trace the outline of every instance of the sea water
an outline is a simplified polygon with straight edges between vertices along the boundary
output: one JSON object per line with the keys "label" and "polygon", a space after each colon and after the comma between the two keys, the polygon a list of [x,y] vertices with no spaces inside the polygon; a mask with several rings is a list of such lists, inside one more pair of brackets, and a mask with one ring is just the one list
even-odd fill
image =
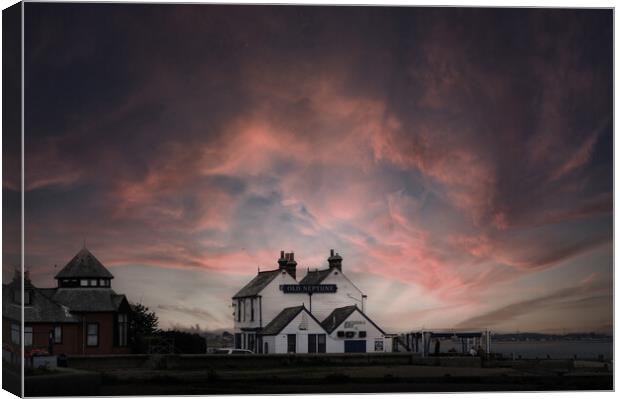
{"label": "sea water", "polygon": [[568,359],[577,357],[579,359],[598,359],[600,355],[605,359],[613,359],[613,341],[521,341],[495,342],[491,341],[491,352],[500,353],[505,357],[512,357],[512,353],[516,358],[520,357],[531,359],[535,358]]}

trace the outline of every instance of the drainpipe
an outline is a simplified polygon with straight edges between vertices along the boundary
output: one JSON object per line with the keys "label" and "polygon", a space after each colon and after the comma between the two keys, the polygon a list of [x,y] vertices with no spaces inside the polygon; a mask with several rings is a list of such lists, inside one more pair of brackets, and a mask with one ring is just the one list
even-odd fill
{"label": "drainpipe", "polygon": [[259,301],[259,326],[262,330],[262,296],[259,295],[258,297]]}
{"label": "drainpipe", "polygon": [[85,355],[85,349],[86,331],[85,324],[86,320],[85,319],[85,315],[82,315],[82,337],[82,354]]}

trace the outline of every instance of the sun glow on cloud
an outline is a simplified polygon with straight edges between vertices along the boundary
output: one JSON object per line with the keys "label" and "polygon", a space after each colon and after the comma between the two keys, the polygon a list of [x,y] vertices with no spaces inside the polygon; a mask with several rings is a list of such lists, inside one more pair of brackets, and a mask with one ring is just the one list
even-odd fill
{"label": "sun glow on cloud", "polygon": [[[294,8],[237,8],[233,14],[217,7],[179,7],[171,19],[159,13],[118,15],[106,7],[108,26],[88,12],[60,14],[61,25],[36,27],[26,45],[36,50],[26,69],[34,87],[43,87],[41,71],[50,71],[50,78],[75,88],[74,96],[54,102],[51,91],[26,93],[33,103],[26,153],[27,260],[37,283],[50,286],[55,264],[64,265],[87,237],[88,245],[116,276],[115,283],[134,301],[142,299],[162,316],[163,325],[198,324],[207,329],[232,326],[228,298],[258,270],[273,268],[280,250],[294,250],[301,269],[323,267],[330,247],[344,255],[344,270],[369,294],[369,309],[377,321],[396,330],[428,326],[447,327],[480,323],[497,328],[513,328],[517,316],[524,330],[550,329],[540,325],[540,311],[550,319],[570,299],[574,316],[586,312],[577,300],[611,295],[611,285],[602,283],[611,277],[611,129],[608,54],[601,44],[593,56],[584,56],[594,44],[606,40],[611,21],[594,12],[570,16],[560,22],[552,11],[517,12],[513,18],[477,10],[450,11],[411,10],[397,18],[387,9],[350,13],[337,8],[328,16],[319,8],[298,14]],[[609,307],[601,306],[588,325],[560,318],[558,328],[596,329],[611,322]],[[85,50],[77,39],[91,25],[98,28],[91,40],[100,53]],[[114,49],[102,46],[109,34],[125,38]],[[546,292],[530,292],[537,278],[549,282]],[[63,38],[63,44],[43,39],[50,28]],[[64,75],[78,63],[85,72],[69,79]],[[538,314],[527,315],[530,302],[541,306]],[[563,26],[585,32],[582,36],[570,34]],[[103,69],[102,63],[111,57],[117,61]],[[488,37],[482,25],[499,33]],[[165,300],[150,292],[168,292]],[[50,12],[42,4],[36,13]],[[367,26],[356,31],[344,26]],[[590,287],[571,292],[567,287]],[[168,284],[174,272],[174,291]]]}

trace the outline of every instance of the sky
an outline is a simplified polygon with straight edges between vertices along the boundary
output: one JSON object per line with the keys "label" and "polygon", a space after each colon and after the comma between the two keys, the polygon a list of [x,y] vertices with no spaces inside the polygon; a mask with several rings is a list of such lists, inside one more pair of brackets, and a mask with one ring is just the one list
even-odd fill
{"label": "sky", "polygon": [[[343,271],[368,295],[367,314],[387,331],[396,332],[426,328],[487,328],[497,331],[611,331],[613,299],[613,216],[612,10],[240,6],[190,5],[51,4],[25,4],[25,261],[35,285],[54,286],[53,276],[85,245],[114,273],[113,288],[157,312],[162,328],[198,326],[205,330],[233,327],[231,297],[260,270],[274,269],[281,250],[294,251],[301,276],[307,268],[324,268],[331,248],[343,255]],[[19,179],[4,178],[2,192],[7,202],[19,199]],[[19,247],[5,240],[5,265],[18,259]]]}

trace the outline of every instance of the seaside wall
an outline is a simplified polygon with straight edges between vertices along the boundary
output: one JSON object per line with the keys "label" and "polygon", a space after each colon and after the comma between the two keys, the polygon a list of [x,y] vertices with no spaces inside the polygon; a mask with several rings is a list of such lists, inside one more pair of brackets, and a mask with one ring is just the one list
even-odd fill
{"label": "seaside wall", "polygon": [[68,367],[77,369],[96,370],[124,369],[131,368],[154,369],[206,369],[211,368],[218,369],[233,368],[258,369],[267,367],[298,366],[330,366],[345,365],[349,366],[378,365],[418,365],[460,367],[481,367],[481,359],[477,357],[426,357],[405,353],[383,353],[381,354],[280,354],[258,355],[108,355],[82,356],[68,356],[67,361]]}

